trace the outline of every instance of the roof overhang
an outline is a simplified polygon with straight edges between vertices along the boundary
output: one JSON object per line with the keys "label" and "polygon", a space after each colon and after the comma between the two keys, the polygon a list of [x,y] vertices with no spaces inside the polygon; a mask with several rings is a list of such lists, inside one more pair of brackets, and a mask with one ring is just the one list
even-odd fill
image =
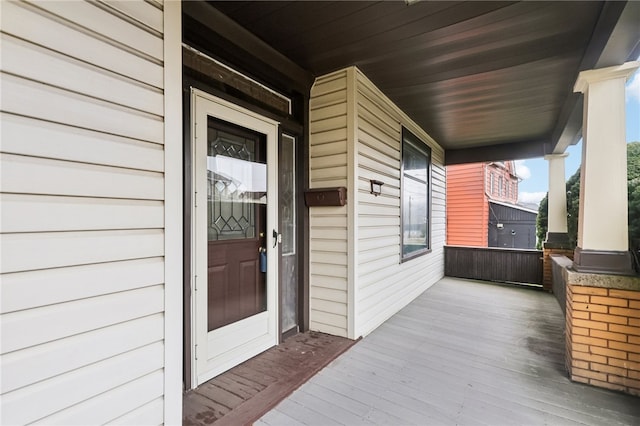
{"label": "roof overhang", "polygon": [[512,204],[499,201],[490,199],[489,202],[490,203],[522,211],[535,214],[537,215],[539,211],[532,209],[516,204]]}
{"label": "roof overhang", "polygon": [[184,36],[198,42],[207,53],[280,90],[291,88],[307,93],[315,77],[353,65],[359,67],[366,76],[446,150],[446,164],[531,158],[561,152],[580,138],[582,123],[582,96],[572,92],[579,71],[621,64],[640,55],[640,2],[597,1],[547,2],[419,2],[409,5],[404,2],[332,2],[212,1],[184,3]]}

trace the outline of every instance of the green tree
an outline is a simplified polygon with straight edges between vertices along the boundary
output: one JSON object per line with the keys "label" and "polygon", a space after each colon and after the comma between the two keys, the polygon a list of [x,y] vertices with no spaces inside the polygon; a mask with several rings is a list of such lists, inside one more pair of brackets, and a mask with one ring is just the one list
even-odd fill
{"label": "green tree", "polygon": [[634,252],[638,252],[640,249],[640,178],[637,178],[629,182],[629,203],[628,207],[629,215],[629,233],[630,245]]}
{"label": "green tree", "polygon": [[567,196],[567,213],[568,217],[567,219],[568,237],[571,248],[575,248],[577,244],[578,223],[579,211],[580,187],[580,168],[578,168],[576,172],[570,177],[566,184]]}
{"label": "green tree", "polygon": [[537,240],[536,247],[539,251],[542,247],[542,244],[545,240],[548,227],[548,192],[540,202],[538,213],[536,220],[536,232]]}
{"label": "green tree", "polygon": [[628,144],[627,145],[627,172],[628,180],[632,181],[640,178],[640,142],[633,142]]}
{"label": "green tree", "polygon": [[630,247],[635,254],[640,250],[640,142],[634,142],[627,145],[627,154],[628,158],[627,163],[628,189],[628,211],[629,239]]}
{"label": "green tree", "polygon": [[[640,247],[640,142],[627,143],[627,165],[628,187],[628,210],[629,238],[630,248],[636,253]],[[568,235],[571,247],[575,248],[577,240],[580,188],[580,169],[578,169],[569,179],[566,183],[567,197],[568,231]],[[537,226],[538,248],[541,248],[542,243],[545,239],[548,227],[548,193],[540,203],[537,220]]]}

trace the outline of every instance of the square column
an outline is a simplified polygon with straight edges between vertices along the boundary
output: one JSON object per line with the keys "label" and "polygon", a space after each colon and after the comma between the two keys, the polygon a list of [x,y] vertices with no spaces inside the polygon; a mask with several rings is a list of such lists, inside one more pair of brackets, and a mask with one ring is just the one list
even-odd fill
{"label": "square column", "polygon": [[548,205],[548,229],[545,244],[560,246],[567,248],[569,243],[567,221],[566,189],[565,174],[565,159],[568,155],[568,153],[547,155],[543,158],[549,162],[549,182]]}
{"label": "square column", "polygon": [[543,244],[543,289],[550,292],[553,291],[553,276],[551,255],[561,255],[573,259],[573,250],[570,245],[568,234],[567,217],[566,192],[565,171],[565,159],[568,153],[547,155],[543,158],[549,162],[549,181],[548,204],[548,228],[546,239]]}
{"label": "square column", "polygon": [[573,91],[584,93],[583,132],[583,142],[579,220],[578,233],[578,246],[575,251],[574,260],[574,269],[580,272],[602,273],[626,275],[633,274],[631,255],[628,251],[628,218],[626,149],[625,126],[625,83],[640,65],[640,62],[628,62],[623,65],[580,72]]}

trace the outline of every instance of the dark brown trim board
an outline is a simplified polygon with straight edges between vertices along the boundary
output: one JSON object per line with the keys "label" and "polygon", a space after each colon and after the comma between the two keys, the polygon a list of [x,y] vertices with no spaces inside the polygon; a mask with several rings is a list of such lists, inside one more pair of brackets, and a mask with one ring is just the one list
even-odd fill
{"label": "dark brown trim board", "polygon": [[192,243],[191,236],[191,229],[192,213],[191,204],[192,182],[191,175],[192,171],[191,134],[190,118],[191,114],[190,92],[188,87],[183,87],[183,381],[184,389],[190,389],[192,385],[191,380],[191,326],[191,250]]}
{"label": "dark brown trim board", "polygon": [[577,246],[574,252],[574,257],[573,268],[576,272],[585,273],[621,275],[635,275],[630,251],[614,251],[585,250]]}
{"label": "dark brown trim board", "polygon": [[247,72],[253,77],[264,82],[269,82],[276,90],[292,90],[307,94],[314,80],[313,75],[290,60],[231,19],[205,2],[183,2],[183,25],[185,38],[198,41],[201,46],[206,46],[207,53],[216,55],[226,63],[243,72]]}
{"label": "dark brown trim board", "polygon": [[541,157],[547,154],[547,150],[548,140],[521,141],[516,141],[509,143],[498,144],[472,148],[460,149],[447,149],[445,152],[445,165],[449,165],[490,161],[505,161],[515,159],[523,159]]}
{"label": "dark brown trim board", "polygon": [[547,232],[546,239],[543,244],[544,248],[566,249],[570,249],[570,243],[568,233],[562,232],[561,233],[555,232]]}

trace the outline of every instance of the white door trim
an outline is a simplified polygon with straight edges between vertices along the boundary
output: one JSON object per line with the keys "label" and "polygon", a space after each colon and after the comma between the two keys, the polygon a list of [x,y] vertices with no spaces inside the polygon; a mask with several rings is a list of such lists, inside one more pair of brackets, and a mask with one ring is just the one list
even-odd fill
{"label": "white door trim", "polygon": [[[278,280],[278,257],[277,240],[272,237],[272,230],[277,230],[278,170],[278,122],[265,117],[227,101],[196,89],[191,88],[192,168],[193,198],[192,243],[191,311],[192,331],[192,386],[196,387],[232,367],[277,344],[278,312],[277,284]],[[207,331],[207,255],[206,208],[196,208],[206,206],[207,199],[206,180],[197,174],[197,170],[206,170],[206,152],[202,156],[203,143],[197,144],[198,141],[207,139],[207,127],[195,123],[206,123],[207,115],[267,135],[267,177],[268,189],[266,239],[267,259],[266,283],[267,289],[267,311],[258,314],[211,332]],[[253,336],[249,342],[238,343],[241,336]]]}

